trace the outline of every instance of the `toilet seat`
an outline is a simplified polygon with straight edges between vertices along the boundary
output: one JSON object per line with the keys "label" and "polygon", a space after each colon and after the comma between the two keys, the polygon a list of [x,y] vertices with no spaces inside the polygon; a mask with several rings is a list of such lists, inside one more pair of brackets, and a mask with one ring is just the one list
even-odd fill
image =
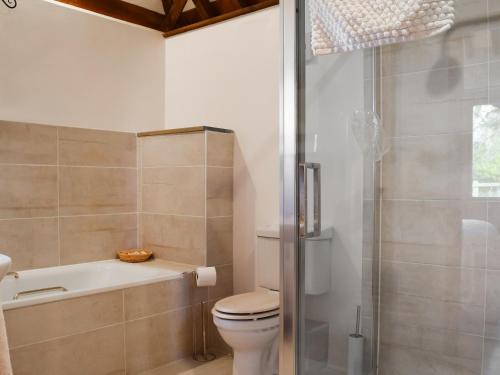
{"label": "toilet seat", "polygon": [[258,320],[270,318],[277,316],[279,316],[279,309],[271,311],[261,313],[253,314],[231,314],[223,313],[218,311],[214,308],[212,311],[213,315],[221,319],[240,321],[245,321]]}
{"label": "toilet seat", "polygon": [[278,316],[279,314],[279,294],[273,291],[257,292],[246,293],[224,298],[216,303],[212,311],[213,315],[221,319],[227,320],[248,321],[252,321],[266,319]]}

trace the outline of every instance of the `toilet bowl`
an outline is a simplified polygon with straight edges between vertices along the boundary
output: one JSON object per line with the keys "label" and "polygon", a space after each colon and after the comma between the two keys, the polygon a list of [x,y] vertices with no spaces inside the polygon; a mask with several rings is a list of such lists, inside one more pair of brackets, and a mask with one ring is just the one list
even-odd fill
{"label": "toilet bowl", "polygon": [[217,302],[212,310],[214,322],[222,338],[234,350],[233,375],[272,375],[277,373],[278,361],[279,306],[279,293],[274,291],[261,289],[255,292],[241,294],[226,298]]}

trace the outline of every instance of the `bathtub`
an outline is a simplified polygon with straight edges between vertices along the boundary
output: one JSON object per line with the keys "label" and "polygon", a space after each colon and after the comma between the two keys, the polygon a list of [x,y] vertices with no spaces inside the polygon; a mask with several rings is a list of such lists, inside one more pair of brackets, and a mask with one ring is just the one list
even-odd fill
{"label": "bathtub", "polygon": [[127,263],[116,260],[107,260],[78,264],[52,267],[22,271],[18,272],[19,277],[7,276],[0,283],[0,293],[3,309],[6,310],[99,293],[174,279],[182,277],[183,273],[193,271],[187,266],[161,260],[154,260],[142,263]]}

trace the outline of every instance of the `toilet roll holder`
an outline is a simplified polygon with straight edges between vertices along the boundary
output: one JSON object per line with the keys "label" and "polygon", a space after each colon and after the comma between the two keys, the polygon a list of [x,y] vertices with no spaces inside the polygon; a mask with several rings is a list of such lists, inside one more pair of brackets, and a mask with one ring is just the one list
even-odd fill
{"label": "toilet roll holder", "polygon": [[[198,351],[197,338],[197,323],[195,318],[197,314],[196,313],[196,308],[199,304],[192,303],[191,307],[193,316],[192,323],[193,346],[192,357],[194,361],[201,362],[208,362],[212,361],[216,359],[216,355],[207,351],[207,335],[206,316],[206,312],[208,301],[201,301],[199,305],[200,306],[201,320],[202,351],[200,354]],[[190,275],[192,278],[193,288],[197,288],[196,279],[196,271],[190,272],[184,272],[183,275]]]}

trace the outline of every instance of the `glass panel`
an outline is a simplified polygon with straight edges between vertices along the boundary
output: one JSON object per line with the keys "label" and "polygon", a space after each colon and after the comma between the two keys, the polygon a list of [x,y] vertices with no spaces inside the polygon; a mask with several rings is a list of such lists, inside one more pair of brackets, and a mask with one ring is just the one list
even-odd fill
{"label": "glass panel", "polygon": [[[366,50],[316,57],[310,53],[308,15],[305,19],[305,34],[308,47],[303,51],[305,60],[304,75],[305,80],[303,148],[305,162],[319,164],[321,169],[321,233],[302,240],[300,247],[302,273],[300,330],[301,356],[300,364],[301,374],[346,374],[349,356],[349,340],[351,340],[351,357],[358,357],[357,362],[362,363],[362,374],[370,374],[376,363],[377,321],[378,285],[378,279],[373,282],[372,275],[378,275],[378,247],[377,194],[376,183],[378,179],[379,161],[386,146],[375,98],[373,94],[377,83],[373,74],[376,64],[376,50]],[[307,173],[307,229],[311,232],[314,219],[313,192],[314,182],[309,169]],[[358,337],[348,338],[356,333],[358,306],[360,310]]]}
{"label": "glass panel", "polygon": [[[362,345],[363,374],[396,375],[500,375],[500,36],[500,0],[454,0],[455,22],[450,31],[432,37],[371,49],[314,57],[310,53],[310,30],[307,11],[308,0],[300,13],[303,24],[301,34],[305,36],[301,82],[305,88],[301,104],[303,115],[299,145],[305,162],[321,164],[321,235],[301,240],[300,298],[300,374],[351,374],[349,358],[357,348],[349,345],[349,335],[356,331],[357,306],[361,306],[360,332]],[[306,218],[310,222],[316,213],[310,206]]]}

